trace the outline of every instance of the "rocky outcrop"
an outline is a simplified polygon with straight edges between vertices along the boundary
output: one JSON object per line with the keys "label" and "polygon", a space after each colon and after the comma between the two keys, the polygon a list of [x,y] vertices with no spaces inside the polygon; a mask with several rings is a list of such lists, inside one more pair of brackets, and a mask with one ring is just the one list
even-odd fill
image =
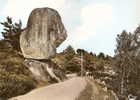
{"label": "rocky outcrop", "polygon": [[20,37],[20,45],[23,55],[26,59],[24,63],[29,69],[32,73],[34,78],[38,81],[48,81],[49,77],[56,80],[58,82],[62,81],[62,79],[61,70],[57,68],[59,66],[52,64],[53,62],[49,60],[48,62],[48,60],[51,56],[55,55],[57,47],[65,40],[67,36],[65,28],[63,24],[60,16],[56,10],[49,8],[37,8],[32,11],[28,20],[27,27],[28,28],[25,28]]}
{"label": "rocky outcrop", "polygon": [[9,100],[117,100],[117,99],[112,92],[106,91],[105,91],[93,80],[87,78],[83,78],[77,77],[78,78],[73,78],[64,82],[63,82],[56,84],[55,84],[41,88],[34,90],[27,94],[22,96],[16,97]]}
{"label": "rocky outcrop", "polygon": [[50,60],[45,59],[43,60],[39,60],[27,59],[24,61],[24,65],[28,67],[28,69],[32,72],[33,76],[33,78],[38,82],[43,82],[41,81],[46,82],[53,80],[55,82],[60,82],[65,80],[66,79],[65,72],[60,68],[53,62]]}
{"label": "rocky outcrop", "polygon": [[49,8],[36,8],[38,9],[34,9],[30,15],[27,25],[27,27],[22,33],[20,37],[20,45],[23,55],[25,58],[42,59],[47,59],[51,56],[53,56],[56,52],[56,48],[65,40],[67,36],[65,28],[61,20],[61,18],[57,11],[53,9]]}

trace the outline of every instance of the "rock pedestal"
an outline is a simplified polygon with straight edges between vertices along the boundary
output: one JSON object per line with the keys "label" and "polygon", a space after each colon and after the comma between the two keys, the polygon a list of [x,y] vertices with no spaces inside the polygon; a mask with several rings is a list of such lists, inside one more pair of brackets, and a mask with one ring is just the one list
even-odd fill
{"label": "rock pedestal", "polygon": [[32,72],[33,76],[34,79],[39,82],[40,81],[47,82],[53,80],[56,82],[60,82],[66,79],[66,77],[64,71],[61,69],[54,63],[50,60],[39,60],[41,61],[31,59],[27,59],[24,61],[24,65],[28,67],[28,69]]}

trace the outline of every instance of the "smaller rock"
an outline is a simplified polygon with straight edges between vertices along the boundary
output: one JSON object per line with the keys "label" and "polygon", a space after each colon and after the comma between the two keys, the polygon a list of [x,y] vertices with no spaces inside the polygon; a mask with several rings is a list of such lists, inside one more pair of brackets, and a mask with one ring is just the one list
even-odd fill
{"label": "smaller rock", "polygon": [[57,82],[61,82],[62,81],[67,77],[64,76],[66,76],[64,72],[65,71],[63,71],[54,63],[50,60],[39,60],[31,59],[27,59],[24,61],[24,65],[32,72],[33,76],[36,80],[36,81],[40,82],[38,81],[42,81],[47,82],[52,80],[50,79],[52,79]]}

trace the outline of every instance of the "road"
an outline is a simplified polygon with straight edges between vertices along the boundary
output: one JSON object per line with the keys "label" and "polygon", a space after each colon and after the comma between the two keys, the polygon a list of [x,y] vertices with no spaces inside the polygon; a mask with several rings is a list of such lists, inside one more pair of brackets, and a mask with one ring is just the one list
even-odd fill
{"label": "road", "polygon": [[77,78],[73,78],[67,81],[63,82],[62,82],[48,86],[37,89],[36,89],[25,95],[10,99],[11,100],[75,100],[86,87],[87,84],[86,79],[78,77]]}

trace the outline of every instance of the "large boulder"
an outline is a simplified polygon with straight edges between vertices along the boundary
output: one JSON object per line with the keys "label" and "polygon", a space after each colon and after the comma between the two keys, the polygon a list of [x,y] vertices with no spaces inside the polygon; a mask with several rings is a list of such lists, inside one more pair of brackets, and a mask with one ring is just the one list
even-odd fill
{"label": "large boulder", "polygon": [[47,59],[52,56],[56,53],[56,48],[65,40],[67,36],[65,28],[62,22],[61,18],[59,14],[56,10],[49,8],[37,8],[33,10],[29,17],[27,25],[27,28],[25,28],[20,37],[20,45],[23,55],[25,58],[42,59]]}
{"label": "large boulder", "polygon": [[55,84],[41,88],[37,89],[34,90],[29,93],[22,96],[16,97],[9,100],[118,100],[114,93],[110,91],[106,91],[99,86],[96,82],[92,80],[87,78],[83,78],[77,77],[78,78],[73,78],[64,82],[63,82],[56,84]]}

